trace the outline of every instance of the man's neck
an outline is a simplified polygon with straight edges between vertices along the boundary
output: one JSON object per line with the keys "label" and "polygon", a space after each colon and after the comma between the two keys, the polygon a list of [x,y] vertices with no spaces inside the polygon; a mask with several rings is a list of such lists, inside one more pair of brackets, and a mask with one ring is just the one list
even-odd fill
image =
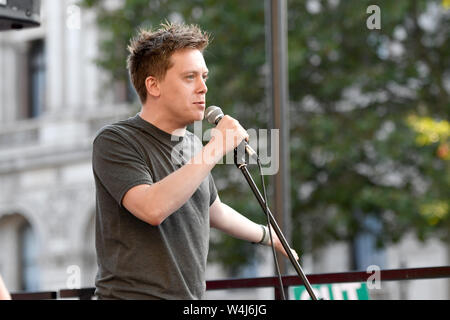
{"label": "man's neck", "polygon": [[173,121],[168,120],[161,114],[156,111],[152,110],[154,108],[150,108],[142,106],[139,116],[144,120],[150,123],[159,129],[169,134],[177,136],[184,136],[186,132],[186,126],[180,127]]}

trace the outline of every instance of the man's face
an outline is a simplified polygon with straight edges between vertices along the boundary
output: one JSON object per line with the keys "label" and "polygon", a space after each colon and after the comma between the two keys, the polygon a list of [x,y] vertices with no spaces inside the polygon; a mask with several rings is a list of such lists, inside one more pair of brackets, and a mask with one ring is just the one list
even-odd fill
{"label": "man's face", "polygon": [[161,104],[169,116],[175,122],[182,126],[185,126],[195,121],[203,120],[206,103],[206,95],[207,89],[206,82],[208,71],[205,61],[201,52],[196,49],[182,49],[174,53],[171,57],[172,67],[167,70],[165,78],[160,83],[160,94]]}

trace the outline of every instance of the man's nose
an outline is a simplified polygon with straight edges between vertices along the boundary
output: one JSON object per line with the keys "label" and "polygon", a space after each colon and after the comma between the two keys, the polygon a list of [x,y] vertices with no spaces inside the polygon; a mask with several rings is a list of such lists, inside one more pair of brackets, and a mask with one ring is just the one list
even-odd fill
{"label": "man's nose", "polygon": [[200,78],[198,86],[198,91],[201,93],[206,93],[208,90],[206,83],[206,80],[202,78]]}

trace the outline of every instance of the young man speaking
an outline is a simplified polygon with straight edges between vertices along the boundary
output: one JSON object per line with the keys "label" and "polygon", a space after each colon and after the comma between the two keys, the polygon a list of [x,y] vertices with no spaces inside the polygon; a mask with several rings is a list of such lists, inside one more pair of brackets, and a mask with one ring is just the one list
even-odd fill
{"label": "young man speaking", "polygon": [[[96,280],[96,293],[99,299],[203,299],[205,292],[205,273],[211,226],[239,239],[269,245],[267,228],[254,223],[220,201],[211,173],[214,166],[224,155],[238,146],[241,141],[248,138],[248,134],[235,119],[226,115],[212,131],[211,139],[204,147],[198,138],[186,129],[187,125],[203,119],[206,103],[208,69],[202,54],[208,43],[208,35],[195,26],[175,24],[167,24],[155,31],[141,31],[129,44],[128,68],[131,79],[142,104],[141,110],[136,116],[102,128],[93,142],[93,166],[96,188],[96,246],[99,269]],[[274,233],[274,244],[279,251],[286,255],[280,242]],[[182,159],[181,163],[172,160],[174,152]],[[175,146],[186,145],[181,154]]]}

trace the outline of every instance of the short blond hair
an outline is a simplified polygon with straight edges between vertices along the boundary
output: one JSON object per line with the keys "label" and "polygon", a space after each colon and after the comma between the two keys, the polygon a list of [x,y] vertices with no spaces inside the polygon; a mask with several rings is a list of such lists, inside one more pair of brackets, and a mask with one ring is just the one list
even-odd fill
{"label": "short blond hair", "polygon": [[157,31],[141,29],[136,37],[132,38],[128,47],[129,55],[127,59],[127,68],[133,85],[142,103],[145,103],[147,96],[147,92],[145,84],[145,79],[149,76],[153,76],[159,80],[163,80],[168,69],[172,66],[170,58],[175,51],[186,48],[199,49],[202,53],[209,43],[209,35],[205,32],[195,25],[190,25],[170,23],[163,23]]}

